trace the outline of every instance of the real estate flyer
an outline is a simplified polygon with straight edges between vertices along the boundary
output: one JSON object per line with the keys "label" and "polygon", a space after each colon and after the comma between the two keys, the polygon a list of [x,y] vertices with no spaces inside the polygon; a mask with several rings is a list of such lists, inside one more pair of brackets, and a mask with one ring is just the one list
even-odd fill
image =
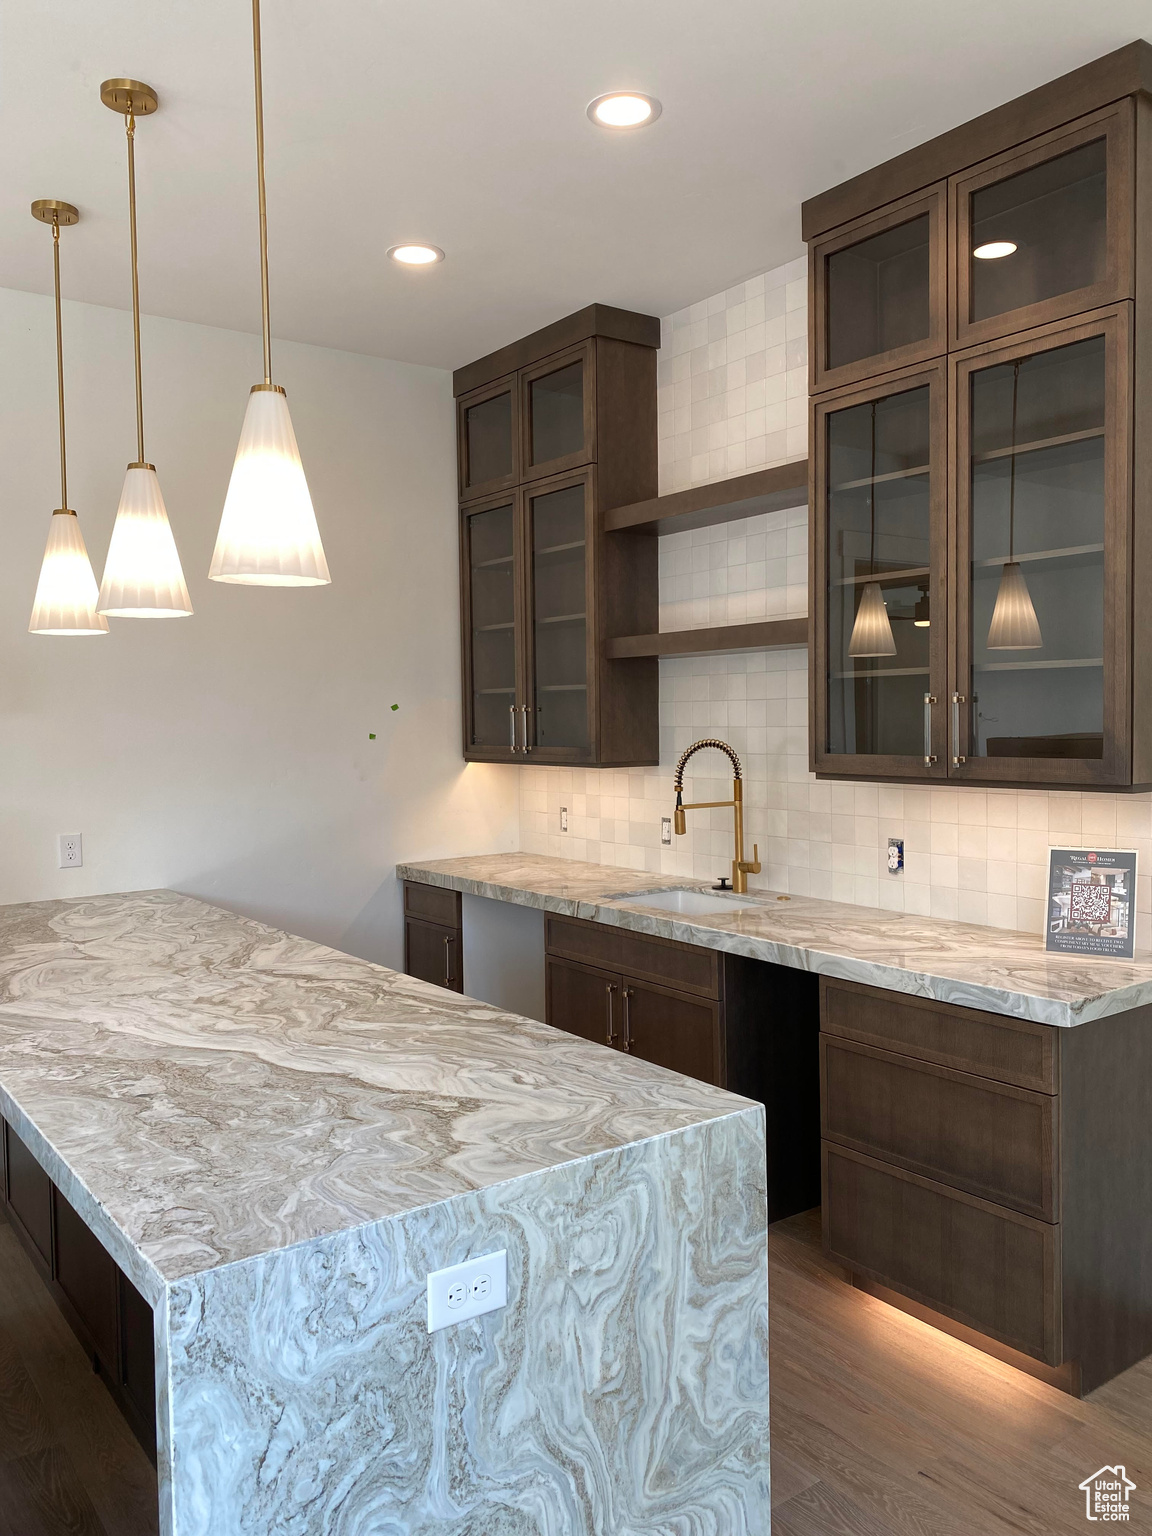
{"label": "real estate flyer", "polygon": [[1131,850],[1051,848],[1045,949],[1056,952],[1133,958],[1137,852]]}

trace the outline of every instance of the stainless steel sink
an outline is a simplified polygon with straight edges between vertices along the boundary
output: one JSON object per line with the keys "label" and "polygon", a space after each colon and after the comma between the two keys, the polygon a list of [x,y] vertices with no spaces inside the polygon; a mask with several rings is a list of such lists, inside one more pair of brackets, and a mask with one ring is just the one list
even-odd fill
{"label": "stainless steel sink", "polygon": [[732,912],[755,905],[748,897],[727,893],[702,891],[694,889],[672,888],[662,890],[628,893],[610,898],[614,903],[647,907],[683,915],[712,915]]}

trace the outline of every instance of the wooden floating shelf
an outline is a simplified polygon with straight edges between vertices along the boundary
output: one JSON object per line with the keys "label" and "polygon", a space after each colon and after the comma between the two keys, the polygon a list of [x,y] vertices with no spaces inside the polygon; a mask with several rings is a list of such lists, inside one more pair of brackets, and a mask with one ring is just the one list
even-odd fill
{"label": "wooden floating shelf", "polygon": [[675,631],[615,638],[605,641],[606,659],[628,659],[640,657],[680,657],[711,653],[728,653],[776,648],[806,646],[808,642],[808,618],[801,617],[682,631]]}
{"label": "wooden floating shelf", "polygon": [[808,462],[805,458],[605,511],[604,526],[607,531],[629,531],[664,535],[711,526],[787,509],[806,506],[808,502]]}

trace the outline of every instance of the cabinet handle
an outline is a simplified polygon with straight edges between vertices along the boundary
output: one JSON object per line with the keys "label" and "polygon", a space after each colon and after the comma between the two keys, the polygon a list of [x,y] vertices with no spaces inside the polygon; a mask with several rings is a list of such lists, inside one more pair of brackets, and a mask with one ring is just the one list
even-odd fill
{"label": "cabinet handle", "polygon": [[445,987],[451,987],[454,981],[452,959],[452,947],[455,942],[453,936],[446,936],[444,940],[445,952],[445,976],[444,983]]}
{"label": "cabinet handle", "polygon": [[614,1018],[613,995],[616,990],[616,983],[606,983],[606,1006],[607,1020],[606,1043],[609,1047],[614,1046],[616,1039],[614,1028]]}
{"label": "cabinet handle", "polygon": [[966,702],[965,696],[957,692],[952,692],[952,718],[953,746],[952,765],[959,766],[966,762],[965,756],[959,754],[960,736],[960,705]]}
{"label": "cabinet handle", "polygon": [[925,693],[923,697],[924,703],[924,762],[927,767],[937,762],[937,757],[931,752],[932,718],[932,708],[937,702],[936,696],[930,693]]}
{"label": "cabinet handle", "polygon": [[630,1018],[630,1000],[634,993],[632,988],[623,987],[623,1034],[622,1047],[624,1051],[630,1052],[632,1042]]}
{"label": "cabinet handle", "polygon": [[517,743],[517,706],[513,705],[510,708],[510,749],[512,753],[516,754],[519,750]]}
{"label": "cabinet handle", "polygon": [[522,751],[526,754],[530,752],[532,748],[529,742],[529,714],[532,706],[525,705],[521,706],[523,722],[523,744]]}

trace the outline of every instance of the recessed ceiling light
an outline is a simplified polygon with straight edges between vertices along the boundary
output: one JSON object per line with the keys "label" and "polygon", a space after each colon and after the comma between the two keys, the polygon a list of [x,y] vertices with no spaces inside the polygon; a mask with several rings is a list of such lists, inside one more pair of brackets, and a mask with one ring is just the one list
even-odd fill
{"label": "recessed ceiling light", "polygon": [[652,122],[662,113],[661,103],[653,97],[634,92],[613,92],[598,97],[589,104],[587,111],[589,118],[597,125],[615,129],[640,127]]}
{"label": "recessed ceiling light", "polygon": [[1017,250],[1017,246],[1014,242],[1006,240],[988,242],[975,248],[972,255],[976,258],[983,260],[995,260],[1011,255]]}
{"label": "recessed ceiling light", "polygon": [[408,266],[422,266],[437,263],[445,259],[445,252],[436,246],[420,243],[402,243],[388,248],[387,256],[398,263]]}

